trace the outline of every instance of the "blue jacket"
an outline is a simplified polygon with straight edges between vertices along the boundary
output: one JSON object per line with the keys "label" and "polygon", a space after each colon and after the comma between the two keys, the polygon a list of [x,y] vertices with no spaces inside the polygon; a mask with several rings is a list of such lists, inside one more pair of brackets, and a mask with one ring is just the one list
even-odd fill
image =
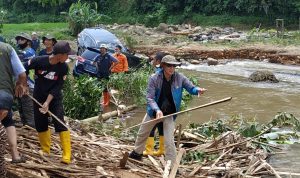
{"label": "blue jacket", "polygon": [[[29,47],[25,48],[24,51],[23,49],[19,55],[18,55],[21,61],[22,62],[24,63],[29,62],[27,61],[35,57],[36,55],[34,49],[33,49]],[[31,79],[28,75],[30,73],[27,73],[27,85],[28,83],[29,88],[32,88],[33,90],[34,86],[34,79]]]}
{"label": "blue jacket", "polygon": [[[153,116],[153,112],[159,110],[160,110],[157,103],[159,99],[162,85],[163,81],[163,70],[161,70],[152,75],[149,79],[146,98],[147,100],[147,113],[150,117]],[[195,95],[199,94],[198,93],[199,88],[193,85],[191,81],[186,77],[183,74],[175,72],[173,75],[174,75],[174,79],[171,86],[172,94],[175,106],[177,113],[180,109],[180,108],[182,97],[183,88],[187,90],[190,94]]]}

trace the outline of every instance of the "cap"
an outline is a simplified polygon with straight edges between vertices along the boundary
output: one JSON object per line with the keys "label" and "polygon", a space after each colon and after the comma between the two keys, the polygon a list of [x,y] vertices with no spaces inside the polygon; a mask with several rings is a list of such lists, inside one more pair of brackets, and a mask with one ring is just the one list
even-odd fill
{"label": "cap", "polygon": [[60,41],[56,43],[53,48],[53,53],[54,55],[59,54],[70,54],[71,52],[71,48],[68,42],[64,41]]}
{"label": "cap", "polygon": [[7,92],[3,90],[0,90],[0,109],[11,110],[13,103],[13,96]]}
{"label": "cap", "polygon": [[37,33],[36,32],[32,32],[32,35],[37,35]]}
{"label": "cap", "polygon": [[163,57],[167,55],[166,53],[162,52],[158,52],[156,53],[154,58],[157,60],[161,61]]}
{"label": "cap", "polygon": [[32,41],[31,36],[29,34],[25,33],[23,33],[23,32],[19,34],[14,38],[18,41],[19,38],[23,38],[28,40],[31,41]]}
{"label": "cap", "polygon": [[176,65],[181,65],[181,62],[178,62],[174,56],[171,55],[167,55],[163,57],[161,62],[164,63]]}
{"label": "cap", "polygon": [[100,47],[101,48],[109,49],[108,48],[106,44],[101,44]]}
{"label": "cap", "polygon": [[116,49],[117,48],[121,50],[122,48],[122,46],[120,45],[116,45]]}
{"label": "cap", "polygon": [[43,44],[45,40],[48,39],[53,41],[55,45],[57,42],[57,41],[54,36],[50,35],[51,34],[46,34],[46,35],[42,37]]}

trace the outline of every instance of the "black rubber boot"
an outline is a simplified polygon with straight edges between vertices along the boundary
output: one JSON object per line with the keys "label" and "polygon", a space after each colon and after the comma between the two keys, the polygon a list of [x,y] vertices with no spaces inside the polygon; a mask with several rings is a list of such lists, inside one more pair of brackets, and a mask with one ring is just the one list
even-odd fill
{"label": "black rubber boot", "polygon": [[134,151],[133,151],[129,154],[129,158],[136,159],[134,160],[142,161],[142,154],[139,154]]}

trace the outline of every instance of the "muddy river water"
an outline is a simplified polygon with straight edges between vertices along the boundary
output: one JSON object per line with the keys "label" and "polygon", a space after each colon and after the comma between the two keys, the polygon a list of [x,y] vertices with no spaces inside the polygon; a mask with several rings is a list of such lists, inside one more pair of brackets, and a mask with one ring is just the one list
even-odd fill
{"label": "muddy river water", "polygon": [[[200,123],[221,118],[228,118],[234,115],[241,115],[246,118],[251,118],[255,117],[258,122],[265,123],[273,119],[277,112],[286,112],[294,114],[296,118],[300,119],[300,67],[275,64],[265,62],[242,60],[229,62],[223,65],[212,66],[202,65],[194,65],[182,66],[179,70],[188,75],[193,75],[199,78],[200,86],[209,90],[202,96],[193,98],[188,107],[194,107],[231,96],[232,100],[224,103],[193,111],[187,114],[183,114],[177,119],[177,123],[186,125],[191,122]],[[297,144],[286,147],[286,154],[280,155],[276,155],[269,160],[275,167],[282,171],[289,171],[300,172],[300,146]],[[248,80],[248,76],[256,70],[268,70],[274,73],[276,77],[280,82],[278,83],[268,83],[264,82],[258,83],[253,83]],[[137,112],[137,117],[142,118],[145,110]]]}

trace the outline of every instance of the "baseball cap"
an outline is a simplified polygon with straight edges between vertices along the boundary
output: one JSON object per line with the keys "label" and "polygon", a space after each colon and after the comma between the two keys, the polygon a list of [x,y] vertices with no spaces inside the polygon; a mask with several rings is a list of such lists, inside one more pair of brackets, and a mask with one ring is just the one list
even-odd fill
{"label": "baseball cap", "polygon": [[4,90],[0,90],[0,109],[11,110],[13,103],[13,96]]}
{"label": "baseball cap", "polygon": [[163,57],[167,55],[166,53],[162,52],[158,52],[156,53],[154,58],[159,61],[161,61]]}
{"label": "baseball cap", "polygon": [[30,35],[26,33],[23,33],[23,32],[19,34],[14,38],[18,41],[18,39],[22,38],[26,39],[30,41],[32,41],[32,39]]}
{"label": "baseball cap", "polygon": [[32,35],[37,35],[37,33],[36,32],[32,32]]}
{"label": "baseball cap", "polygon": [[46,35],[42,37],[43,44],[46,39],[52,40],[55,45],[57,42],[57,41],[54,36],[50,35],[51,34],[46,34]]}
{"label": "baseball cap", "polygon": [[101,48],[109,49],[108,48],[106,44],[101,44],[100,47]]}
{"label": "baseball cap", "polygon": [[163,63],[175,65],[181,65],[181,62],[178,62],[174,56],[170,55],[167,55],[163,57],[161,62]]}
{"label": "baseball cap", "polygon": [[72,53],[71,48],[68,42],[64,41],[60,41],[56,43],[53,48],[53,53],[54,55],[59,54],[68,54],[68,55]]}

